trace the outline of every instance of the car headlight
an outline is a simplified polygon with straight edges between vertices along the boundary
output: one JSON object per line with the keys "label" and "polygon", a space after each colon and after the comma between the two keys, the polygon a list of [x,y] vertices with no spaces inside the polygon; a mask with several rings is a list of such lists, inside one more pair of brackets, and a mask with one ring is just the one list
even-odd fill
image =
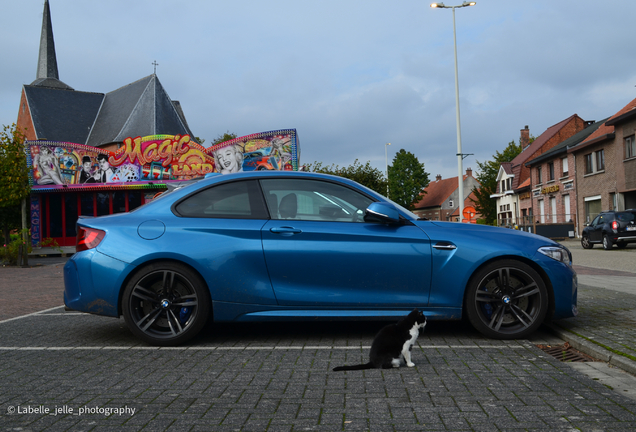
{"label": "car headlight", "polygon": [[556,247],[541,247],[537,251],[553,259],[561,262],[571,267],[572,263],[571,256],[569,252],[566,248]]}

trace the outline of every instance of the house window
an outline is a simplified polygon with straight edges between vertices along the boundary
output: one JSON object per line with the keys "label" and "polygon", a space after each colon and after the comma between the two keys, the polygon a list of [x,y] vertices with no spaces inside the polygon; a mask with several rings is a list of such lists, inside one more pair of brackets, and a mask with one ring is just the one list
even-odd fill
{"label": "house window", "polygon": [[585,174],[592,174],[598,172],[605,171],[605,167],[604,148],[595,152],[585,155]]}
{"label": "house window", "polygon": [[605,169],[604,160],[604,149],[603,149],[596,152],[596,170],[598,171],[602,171]]}
{"label": "house window", "polygon": [[570,200],[570,196],[568,195],[563,195],[562,197],[562,201],[564,205],[565,217],[565,221],[567,222],[572,220],[571,216],[570,211],[571,213]]}
{"label": "house window", "polygon": [[513,179],[509,178],[506,181],[506,188],[507,190],[511,190],[512,189],[511,184],[511,180]]}
{"label": "house window", "polygon": [[625,157],[626,159],[636,157],[636,143],[635,136],[633,135],[628,137],[627,136],[624,140],[625,144]]}
{"label": "house window", "polygon": [[501,183],[501,191],[502,193],[505,192],[506,189],[506,185],[505,180],[502,180]]}
{"label": "house window", "polygon": [[563,177],[567,177],[569,175],[568,166],[568,161],[567,156],[566,158],[562,158],[562,175]]}
{"label": "house window", "polygon": [[602,208],[601,203],[601,195],[596,195],[598,196],[586,197],[584,198],[585,204],[585,219],[588,224],[591,221],[600,213]]}
{"label": "house window", "polygon": [[554,180],[554,164],[555,163],[551,162],[547,164],[549,165],[548,166],[549,178],[550,181]]}
{"label": "house window", "polygon": [[449,201],[449,207],[453,207],[454,204],[452,199],[450,200]]}
{"label": "house window", "polygon": [[592,153],[585,155],[585,174],[592,174],[593,172],[593,162]]}
{"label": "house window", "polygon": [[538,166],[537,171],[538,184],[542,184],[542,176],[541,167],[539,167]]}

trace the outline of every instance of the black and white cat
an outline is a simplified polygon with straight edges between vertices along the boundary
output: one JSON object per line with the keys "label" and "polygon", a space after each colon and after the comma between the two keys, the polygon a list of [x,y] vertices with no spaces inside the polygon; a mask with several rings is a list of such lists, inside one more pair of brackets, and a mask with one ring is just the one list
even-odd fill
{"label": "black and white cat", "polygon": [[391,324],[384,327],[378,332],[373,341],[370,351],[370,361],[365,364],[335,367],[332,371],[355,370],[378,368],[386,369],[400,366],[403,360],[409,368],[416,366],[411,360],[411,351],[420,332],[426,325],[426,318],[419,310],[415,309],[405,317],[395,324]]}

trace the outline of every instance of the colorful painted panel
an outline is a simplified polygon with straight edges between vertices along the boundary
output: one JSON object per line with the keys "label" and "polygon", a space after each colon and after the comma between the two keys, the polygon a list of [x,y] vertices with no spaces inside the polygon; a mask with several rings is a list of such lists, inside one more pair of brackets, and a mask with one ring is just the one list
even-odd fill
{"label": "colorful painted panel", "polygon": [[28,141],[28,162],[31,169],[31,183],[34,190],[89,185],[93,186],[142,182],[162,182],[174,180],[186,180],[203,176],[208,173],[219,172],[223,174],[242,171],[265,170],[298,170],[298,142],[295,128],[254,134],[237,138],[206,148],[192,141],[189,136],[158,135],[125,139],[121,148],[114,152],[78,144],[47,141]]}

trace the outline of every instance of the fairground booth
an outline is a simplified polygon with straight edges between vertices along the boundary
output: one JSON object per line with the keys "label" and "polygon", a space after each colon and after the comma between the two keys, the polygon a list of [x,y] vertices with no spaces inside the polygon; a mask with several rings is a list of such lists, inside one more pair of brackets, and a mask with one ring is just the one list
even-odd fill
{"label": "fairground booth", "polygon": [[209,173],[218,172],[224,174],[242,171],[265,170],[297,170],[299,153],[296,129],[284,129],[244,136],[206,148],[192,141],[189,135],[155,135],[125,139],[122,146],[114,152],[81,144],[40,140],[26,142],[30,172],[31,194],[30,212],[32,245],[36,247],[46,239],[53,239],[60,246],[74,246],[76,242],[76,222],[79,216],[99,216],[129,211],[148,202],[168,188],[170,184],[201,177]]}

